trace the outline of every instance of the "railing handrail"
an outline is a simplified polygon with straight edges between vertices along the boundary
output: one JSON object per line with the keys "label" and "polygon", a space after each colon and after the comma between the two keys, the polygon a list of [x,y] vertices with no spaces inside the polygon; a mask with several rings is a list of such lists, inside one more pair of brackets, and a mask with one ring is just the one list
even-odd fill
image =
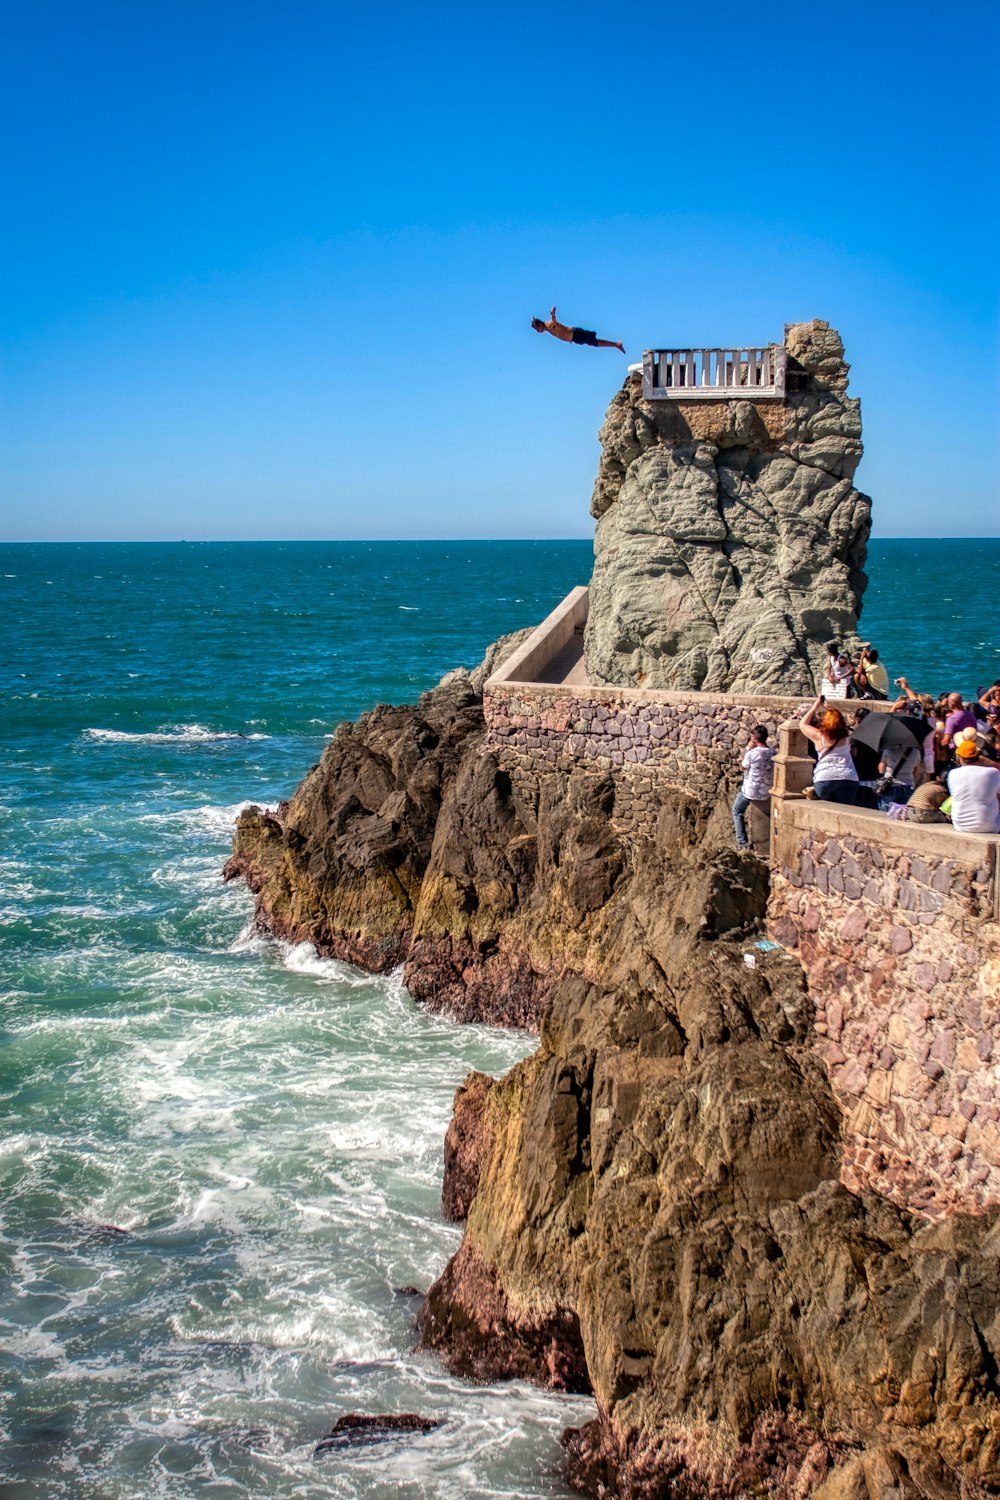
{"label": "railing handrail", "polygon": [[643,359],[643,388],[646,399],[733,399],[733,391],[738,390],[752,399],[781,400],[786,392],[787,349],[782,345],[771,343],[763,346],[687,346],[646,350]]}

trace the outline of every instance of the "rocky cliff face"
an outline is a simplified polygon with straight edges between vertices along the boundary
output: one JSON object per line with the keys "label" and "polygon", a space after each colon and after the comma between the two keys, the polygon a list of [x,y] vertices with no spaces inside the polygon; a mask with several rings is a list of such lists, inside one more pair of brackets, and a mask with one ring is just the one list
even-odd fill
{"label": "rocky cliff face", "polygon": [[[997,1215],[931,1226],[870,1195],[854,1196],[839,1185],[840,1115],[811,1042],[812,1008],[797,964],[783,953],[759,955],[754,970],[742,963],[742,947],[723,936],[712,939],[711,853],[696,839],[679,842],[669,817],[631,882],[632,941],[605,985],[563,984],[544,1018],[540,1051],[493,1085],[474,1074],[458,1097],[446,1158],[445,1203],[469,1216],[462,1246],[426,1299],[422,1335],[454,1371],[477,1378],[528,1377],[565,1389],[594,1389],[600,1416],[567,1439],[573,1484],[597,1496],[651,1497],[906,1497],[970,1496],[1000,1493],[1000,1222]],[[707,926],[688,924],[702,902]],[[678,923],[676,900],[682,890],[688,905]]]}
{"label": "rocky cliff face", "polygon": [[456,1370],[484,1380],[512,1375],[597,1394],[598,1420],[567,1439],[573,1482],[597,1496],[825,1496],[825,1500],[1000,1494],[1000,1226],[995,1215],[930,1227],[874,1197],[856,1197],[839,1186],[840,1116],[811,1038],[813,1009],[798,961],[780,952],[742,956],[765,911],[766,870],[722,845],[715,808],[680,792],[664,801],[652,839],[626,839],[615,828],[615,783],[584,766],[554,776],[530,805],[521,802],[484,740],[478,678],[455,674],[413,708],[381,708],[344,727],[281,814],[252,810],[241,819],[230,872],[255,886],[262,925],[376,969],[404,962],[412,994],[459,1017],[543,1024],[539,1050],[498,1082],[476,1073],[460,1093],[447,1146],[445,1202],[452,1216],[469,1215],[463,1244],[426,1300],[422,1337]]}
{"label": "rocky cliff face", "polygon": [[644,401],[639,375],[630,377],[612,403],[600,434],[603,449],[591,509],[598,520],[585,659],[591,681],[647,687],[806,694],[818,680],[827,638],[853,641],[866,580],[863,570],[870,523],[870,500],[853,488],[852,479],[862,452],[860,402],[846,396],[848,369],[839,335],[822,321],[790,326],[786,340],[796,387],[784,403]]}
{"label": "rocky cliff face", "polygon": [[[537,1028],[544,1009],[561,985],[574,976],[600,982],[636,940],[630,894],[637,872],[635,853],[614,826],[615,787],[610,777],[585,769],[547,784],[533,803],[524,803],[485,742],[479,674],[453,673],[414,707],[378,707],[353,724],[340,725],[319,763],[280,810],[249,809],[240,817],[226,879],[243,878],[256,894],[259,927],[290,942],[311,941],[319,951],[380,973],[404,965],[405,983],[414,998],[457,1019]],[[673,916],[678,948],[685,952],[687,924],[706,923],[711,931],[747,929],[762,917],[766,883],[760,865],[732,854],[703,876],[711,891],[710,911],[691,905],[692,894],[678,888]],[[703,829],[719,810],[684,798],[672,816]]]}

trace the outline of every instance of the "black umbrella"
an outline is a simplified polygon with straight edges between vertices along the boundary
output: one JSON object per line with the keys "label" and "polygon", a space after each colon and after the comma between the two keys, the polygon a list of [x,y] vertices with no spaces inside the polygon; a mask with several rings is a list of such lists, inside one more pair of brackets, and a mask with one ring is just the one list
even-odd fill
{"label": "black umbrella", "polygon": [[931,727],[924,719],[911,715],[873,711],[853,730],[852,738],[855,743],[863,744],[883,755],[891,750],[908,751],[922,746],[923,742],[931,731]]}

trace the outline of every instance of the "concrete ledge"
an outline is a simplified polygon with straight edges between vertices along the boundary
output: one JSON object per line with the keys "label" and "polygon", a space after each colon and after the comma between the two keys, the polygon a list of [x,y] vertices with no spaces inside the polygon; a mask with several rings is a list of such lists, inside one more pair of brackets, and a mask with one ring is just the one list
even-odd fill
{"label": "concrete ledge", "polygon": [[538,697],[551,701],[558,698],[571,699],[625,707],[658,704],[699,709],[704,705],[758,709],[761,721],[769,719],[779,722],[793,713],[797,718],[803,706],[802,700],[773,696],[711,692],[663,690],[590,684],[552,683],[509,679],[503,675],[510,666],[507,662],[501,672],[487,680],[485,692],[519,696],[527,702]]}
{"label": "concrete ledge", "polygon": [[802,831],[819,832],[835,838],[851,837],[906,852],[977,866],[990,865],[995,869],[1000,847],[1000,835],[960,833],[949,825],[900,822],[882,812],[809,799],[774,799],[772,803],[772,818],[775,829],[789,833]]}
{"label": "concrete ledge", "polygon": [[572,640],[579,628],[580,634],[587,620],[589,589],[585,586],[578,586],[546,617],[527,639],[486,682],[484,691],[488,692],[516,682],[519,687],[526,684],[539,685],[539,678],[549,664]]}
{"label": "concrete ledge", "polygon": [[881,812],[808,799],[772,797],[770,861],[772,870],[779,872],[797,869],[803,835],[817,833],[836,840],[850,840],[926,861],[945,861],[968,872],[989,887],[992,922],[1000,922],[1000,836],[959,832],[949,825],[900,822]]}

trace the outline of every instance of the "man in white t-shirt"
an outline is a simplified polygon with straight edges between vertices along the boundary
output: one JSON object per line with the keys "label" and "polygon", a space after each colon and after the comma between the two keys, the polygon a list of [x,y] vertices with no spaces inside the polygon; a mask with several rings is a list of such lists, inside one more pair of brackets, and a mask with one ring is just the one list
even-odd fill
{"label": "man in white t-shirt", "polygon": [[767,745],[768,731],[766,726],[758,725],[752,731],[741,761],[744,776],[741,788],[733,804],[732,814],[737,847],[745,850],[749,845],[745,821],[745,815],[752,802],[767,802],[773,780],[775,750]]}
{"label": "man in white t-shirt", "polygon": [[955,750],[959,765],[947,775],[948,789],[951,795],[951,820],[954,827],[961,832],[1000,833],[1000,772],[993,767],[981,763],[977,743],[971,739],[961,741]]}

